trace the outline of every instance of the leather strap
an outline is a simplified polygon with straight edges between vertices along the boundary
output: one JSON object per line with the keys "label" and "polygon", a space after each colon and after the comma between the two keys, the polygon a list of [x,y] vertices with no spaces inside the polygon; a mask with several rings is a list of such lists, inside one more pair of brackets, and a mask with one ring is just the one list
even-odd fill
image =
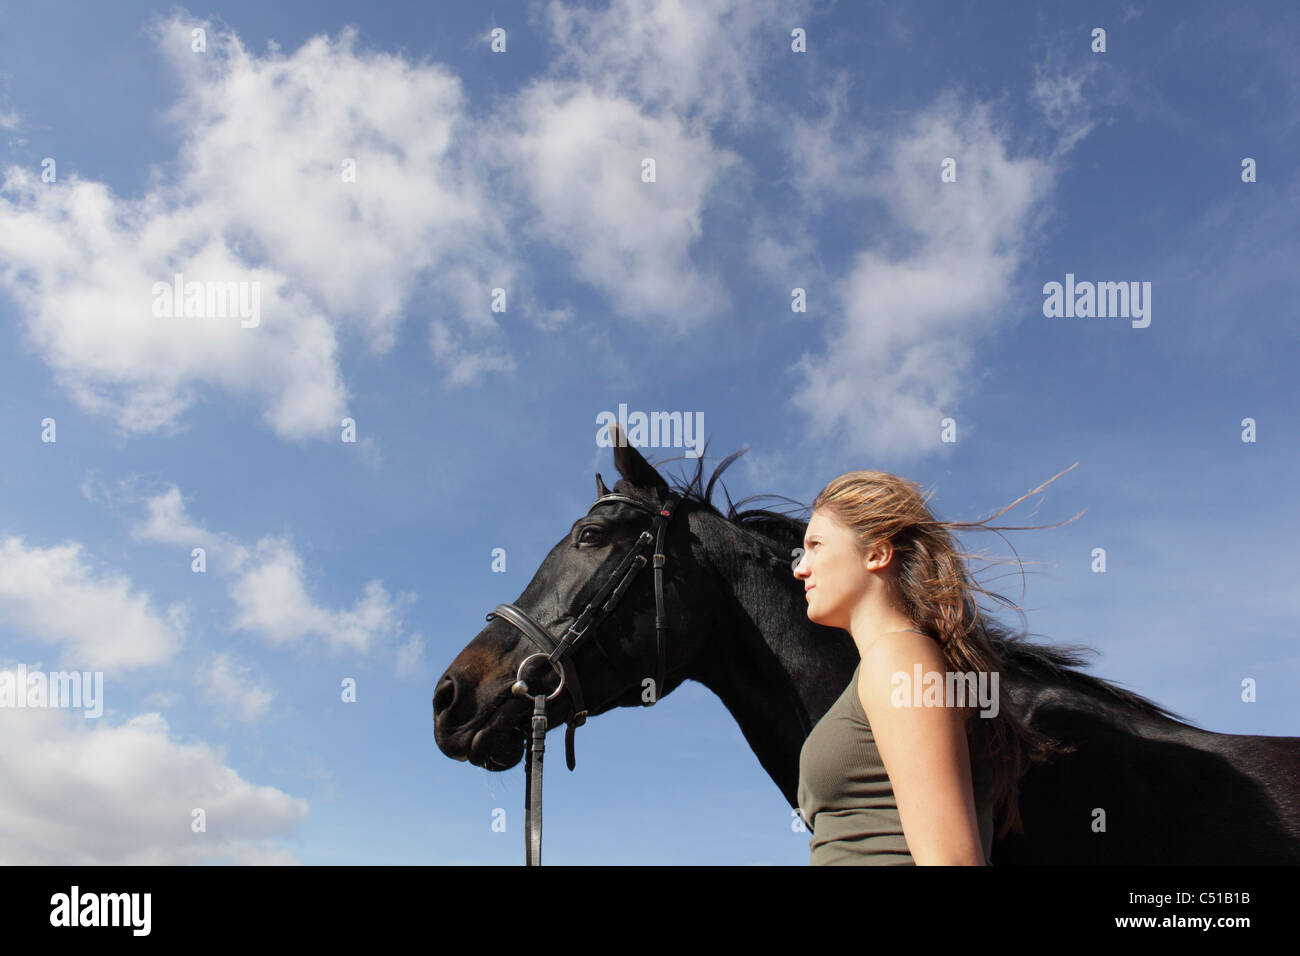
{"label": "leather strap", "polygon": [[541,866],[542,808],[542,787],[546,726],[546,694],[539,694],[534,697],[534,711],[532,719],[529,759],[526,768],[526,801],[525,810],[526,866]]}
{"label": "leather strap", "polygon": [[670,495],[660,514],[663,520],[659,522],[655,551],[653,555],[655,601],[656,605],[656,622],[657,668],[653,702],[657,702],[664,692],[666,663],[666,644],[665,633],[667,629],[663,583],[666,558],[664,541],[668,523],[679,500],[676,495]]}
{"label": "leather strap", "polygon": [[[667,526],[681,498],[676,492],[670,492],[658,513],[644,502],[622,495],[612,494],[601,496],[591,507],[610,501],[623,501],[656,515],[651,529],[643,532],[629,552],[558,642],[525,612],[513,604],[500,604],[486,616],[489,621],[497,615],[509,622],[534,643],[562,674],[562,685],[570,691],[572,712],[566,733],[566,763],[570,771],[575,769],[574,737],[576,728],[585,723],[588,712],[576,668],[564,669],[561,662],[585,635],[613,611],[647,561],[642,552],[649,543],[655,544],[653,554],[657,666],[652,705],[662,697],[666,678],[667,624],[664,595],[665,538]],[[543,760],[545,748],[547,693],[533,695],[534,703],[526,766],[525,831],[527,866],[541,865],[542,797]],[[515,692],[524,692],[527,686],[525,681]],[[597,641],[596,647],[609,659]]]}
{"label": "leather strap", "polygon": [[[558,659],[555,653],[557,645],[551,635],[537,625],[527,614],[512,604],[499,604],[486,618],[490,620],[495,616],[500,616],[511,623],[528,637],[543,651]],[[566,668],[565,673],[565,685],[569,689],[573,710],[566,736],[566,761],[570,771],[574,770],[576,761],[573,748],[573,730],[585,722],[587,712],[584,693],[576,668]]]}

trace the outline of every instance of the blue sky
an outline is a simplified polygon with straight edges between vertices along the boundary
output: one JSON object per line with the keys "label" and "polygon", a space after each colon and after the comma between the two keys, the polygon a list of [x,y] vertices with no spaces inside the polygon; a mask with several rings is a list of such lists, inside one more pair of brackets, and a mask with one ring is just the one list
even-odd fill
{"label": "blue sky", "polygon": [[[429,704],[435,681],[496,603],[516,599],[542,558],[591,502],[597,469],[613,484],[612,453],[595,442],[597,414],[619,408],[703,413],[710,460],[749,447],[726,475],[731,498],[770,492],[807,502],[837,473],[875,467],[918,480],[941,518],[980,519],[1077,461],[1079,465],[1002,522],[1071,525],[1008,535],[1031,573],[983,580],[1026,607],[1031,632],[1100,650],[1090,668],[1220,733],[1300,734],[1297,591],[1286,559],[1297,539],[1296,325],[1300,12],[1291,4],[824,4],[261,4],[0,4],[0,611],[0,669],[103,671],[105,713],[0,708],[0,858],[7,862],[521,863],[523,768],[495,774],[445,758],[434,746]],[[692,682],[653,708],[603,714],[578,733],[578,772],[562,770],[557,732],[546,787],[546,863],[807,864],[807,840],[717,698]],[[260,321],[151,315],[152,283],[173,276],[260,284]],[[1043,286],[1078,281],[1151,283],[1151,320],[1045,317]],[[971,535],[966,547],[1012,556],[996,535]],[[191,572],[191,548],[206,549],[207,573]],[[191,808],[206,810],[207,832],[191,832]],[[357,680],[357,702],[339,700],[344,677]],[[496,547],[507,549],[508,573],[490,571]],[[1241,702],[1243,679],[1257,681],[1257,702]],[[341,419],[355,420],[357,442],[341,441]],[[1106,548],[1107,573],[1091,572],[1096,547]]]}

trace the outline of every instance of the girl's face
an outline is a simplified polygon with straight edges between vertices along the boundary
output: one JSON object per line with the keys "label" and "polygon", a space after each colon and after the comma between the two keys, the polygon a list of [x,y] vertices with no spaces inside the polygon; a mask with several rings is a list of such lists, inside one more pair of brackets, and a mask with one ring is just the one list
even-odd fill
{"label": "girl's face", "polygon": [[808,617],[813,623],[848,630],[853,609],[869,589],[871,573],[867,568],[865,557],[859,553],[852,531],[829,515],[813,512],[804,539],[804,553],[793,575],[804,583]]}

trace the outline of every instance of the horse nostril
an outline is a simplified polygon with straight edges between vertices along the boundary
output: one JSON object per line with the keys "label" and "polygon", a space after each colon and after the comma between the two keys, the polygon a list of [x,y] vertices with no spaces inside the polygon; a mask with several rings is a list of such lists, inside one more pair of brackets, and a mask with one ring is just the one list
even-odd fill
{"label": "horse nostril", "polygon": [[435,718],[438,714],[447,712],[454,705],[457,695],[457,688],[455,678],[448,673],[437,685],[433,699],[433,706]]}

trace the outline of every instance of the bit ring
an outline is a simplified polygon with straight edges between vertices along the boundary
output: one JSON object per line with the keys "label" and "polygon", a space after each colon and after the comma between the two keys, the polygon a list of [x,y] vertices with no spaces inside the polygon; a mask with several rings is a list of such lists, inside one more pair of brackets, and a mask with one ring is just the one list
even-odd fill
{"label": "bit ring", "polygon": [[[534,658],[540,657],[546,659],[559,676],[560,682],[555,691],[547,696],[546,700],[551,700],[559,695],[565,684],[565,673],[561,662],[555,660],[548,654],[539,652],[530,655],[521,662],[517,670],[516,681],[512,688],[513,692],[520,695],[528,695],[527,685],[521,676],[525,665]],[[522,684],[523,690],[519,690]]]}

